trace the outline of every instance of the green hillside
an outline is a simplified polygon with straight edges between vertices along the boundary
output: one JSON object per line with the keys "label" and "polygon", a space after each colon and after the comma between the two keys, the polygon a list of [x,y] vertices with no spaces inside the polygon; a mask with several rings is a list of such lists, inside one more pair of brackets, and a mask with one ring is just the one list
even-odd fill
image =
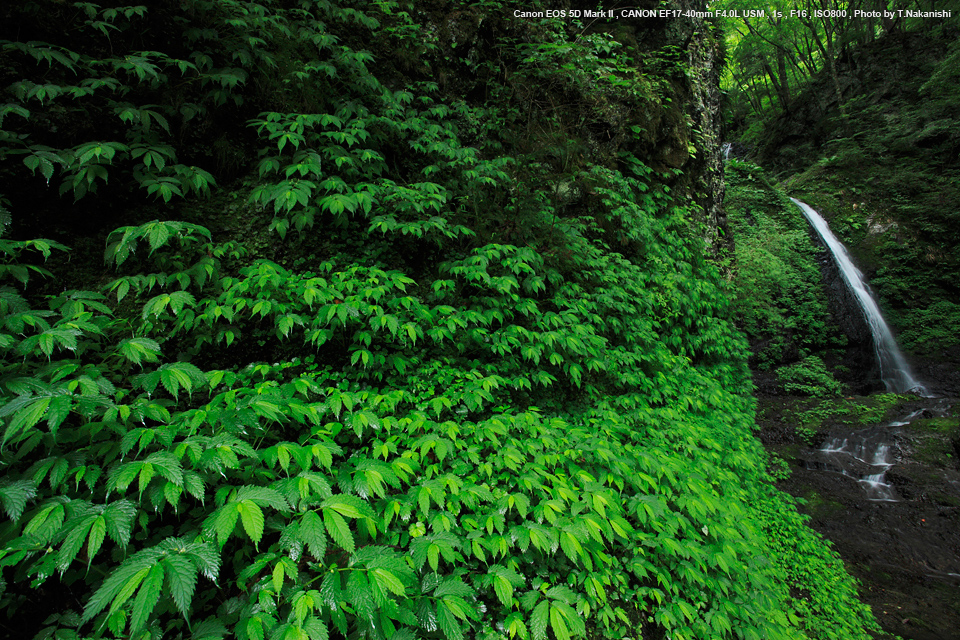
{"label": "green hillside", "polygon": [[3,206],[0,387],[2,624],[6,637],[288,640],[340,638],[743,638],[867,638],[876,625],[838,559],[772,483],[766,454],[753,436],[754,407],[745,340],[735,326],[719,268],[708,259],[727,232],[719,216],[718,25],[692,19],[637,22],[514,17],[508,3],[185,0],[133,6],[40,0],[0,8],[4,104],[0,108],[0,193]]}

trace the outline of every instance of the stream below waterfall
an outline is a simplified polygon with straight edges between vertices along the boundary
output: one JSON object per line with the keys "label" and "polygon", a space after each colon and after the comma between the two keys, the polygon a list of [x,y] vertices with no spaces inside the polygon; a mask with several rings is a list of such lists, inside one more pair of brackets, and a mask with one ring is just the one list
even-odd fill
{"label": "stream below waterfall", "polygon": [[810,525],[828,539],[861,585],[861,598],[870,605],[885,631],[907,640],[960,640],[960,422],[955,413],[957,399],[919,397],[910,395],[881,394],[864,396],[823,399],[780,396],[759,397],[759,437],[769,452],[786,462],[791,473],[779,481],[778,487],[804,501],[799,508],[810,517]]}
{"label": "stream below waterfall", "polygon": [[824,438],[818,448],[802,451],[800,457],[804,468],[839,474],[855,480],[863,491],[865,499],[872,501],[896,502],[901,500],[897,490],[887,477],[888,473],[895,470],[898,460],[903,457],[898,445],[913,422],[922,419],[948,417],[951,406],[947,399],[936,399],[927,406],[888,422],[851,431],[847,429],[835,429]]}

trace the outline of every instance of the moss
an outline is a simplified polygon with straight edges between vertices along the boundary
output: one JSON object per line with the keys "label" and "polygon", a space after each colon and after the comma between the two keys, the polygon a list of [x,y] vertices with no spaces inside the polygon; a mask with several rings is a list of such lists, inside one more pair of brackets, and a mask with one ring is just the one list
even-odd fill
{"label": "moss", "polygon": [[909,429],[913,431],[926,432],[932,432],[945,434],[960,428],[960,418],[954,417],[941,417],[937,418],[931,418],[915,420],[909,425]]}
{"label": "moss", "polygon": [[805,493],[802,497],[804,502],[803,507],[803,511],[815,518],[826,518],[840,513],[846,509],[840,502],[826,498],[816,491],[810,490]]}

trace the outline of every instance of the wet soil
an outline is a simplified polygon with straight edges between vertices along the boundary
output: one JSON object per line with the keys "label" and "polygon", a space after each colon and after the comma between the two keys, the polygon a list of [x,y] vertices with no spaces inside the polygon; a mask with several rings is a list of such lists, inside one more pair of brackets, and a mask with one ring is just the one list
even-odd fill
{"label": "wet soil", "polygon": [[[779,484],[783,490],[806,501],[802,509],[810,517],[810,525],[831,542],[851,572],[861,583],[861,598],[871,606],[888,639],[898,635],[906,640],[960,640],[960,431],[960,402],[946,399],[935,401],[904,396],[881,395],[822,400],[779,396],[758,398],[759,435],[768,450],[784,459],[793,473]],[[817,450],[826,442],[879,425],[890,432],[890,463],[885,479],[896,501],[871,500],[866,484],[822,464],[823,454]],[[909,425],[885,426],[915,411],[923,411]]]}

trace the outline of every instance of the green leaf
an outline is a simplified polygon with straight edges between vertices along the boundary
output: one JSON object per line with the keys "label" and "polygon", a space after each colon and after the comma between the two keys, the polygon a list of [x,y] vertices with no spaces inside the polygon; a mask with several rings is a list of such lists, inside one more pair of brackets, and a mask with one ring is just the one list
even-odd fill
{"label": "green leaf", "polygon": [[565,620],[558,607],[552,606],[550,608],[550,625],[557,640],[570,640],[571,636],[566,624]]}
{"label": "green leaf", "polygon": [[118,569],[111,573],[87,604],[84,611],[83,621],[89,621],[103,610],[107,604],[111,604],[111,613],[120,609],[123,605],[132,595],[154,565],[155,553],[141,554],[136,555]]}
{"label": "green leaf", "polygon": [[300,518],[299,535],[300,539],[306,544],[311,554],[318,561],[323,559],[326,551],[326,536],[323,523],[315,511],[309,511]]}
{"label": "green leaf", "polygon": [[141,586],[133,605],[130,621],[130,635],[135,637],[140,630],[144,628],[150,615],[158,603],[163,583],[164,569],[163,564],[157,563],[151,567]]}
{"label": "green leaf", "polygon": [[185,619],[189,619],[188,614],[196,585],[197,568],[186,555],[176,554],[168,554],[165,559],[167,584],[171,595],[177,608]]}
{"label": "green leaf", "polygon": [[263,534],[264,526],[264,517],[261,508],[251,500],[245,500],[236,504],[237,508],[243,527],[247,534],[254,542],[256,549]]}
{"label": "green leaf", "polygon": [[533,640],[546,640],[546,635],[549,612],[549,601],[543,599],[534,609],[530,621],[530,630],[532,634]]}
{"label": "green leaf", "polygon": [[454,576],[447,576],[440,584],[437,588],[434,594],[435,597],[451,596],[455,596],[464,598],[473,597],[475,593],[472,587],[463,582],[461,578]]}
{"label": "green leaf", "polygon": [[138,366],[142,366],[142,362],[154,362],[158,360],[158,355],[160,352],[160,347],[157,342],[148,338],[129,338],[121,341],[118,345],[118,349],[121,355]]}
{"label": "green leaf", "polygon": [[87,534],[93,524],[94,516],[87,516],[82,518],[78,521],[68,522],[66,528],[70,531],[60,546],[60,550],[57,554],[57,567],[62,572],[66,571],[83,546],[83,541],[87,539]]}
{"label": "green leaf", "polygon": [[190,395],[195,386],[204,386],[206,382],[206,376],[194,365],[183,362],[173,362],[158,367],[159,381],[170,394],[176,399],[181,388],[186,390]]}
{"label": "green leaf", "polygon": [[364,516],[361,512],[362,504],[358,497],[341,494],[338,494],[325,499],[321,504],[321,508],[325,510],[331,509],[346,517],[355,518],[360,518]]}
{"label": "green leaf", "polygon": [[399,596],[403,596],[405,591],[404,586],[397,576],[386,569],[378,568],[372,571],[373,578],[381,587],[386,589]]}
{"label": "green leaf", "polygon": [[0,486],[0,501],[9,518],[14,521],[18,521],[26,506],[27,502],[36,496],[36,488],[33,483],[26,480],[21,480]]}
{"label": "green leaf", "polygon": [[437,603],[437,621],[440,629],[449,640],[461,640],[465,637],[460,622],[450,610],[445,602],[441,601]]}
{"label": "green leaf", "polygon": [[343,517],[336,511],[332,509],[323,509],[323,518],[327,531],[334,542],[348,553],[353,553],[355,546],[353,535]]}
{"label": "green leaf", "polygon": [[495,575],[493,583],[495,591],[498,598],[505,607],[512,607],[513,599],[513,587],[507,579],[500,575]]}
{"label": "green leaf", "polygon": [[103,514],[94,519],[90,529],[87,544],[88,549],[87,553],[88,559],[88,565],[90,565],[94,557],[99,550],[106,536],[106,519]]}
{"label": "green leaf", "polygon": [[7,442],[24,431],[36,425],[46,412],[52,398],[48,396],[36,399],[28,398],[29,403],[25,408],[18,411],[10,422],[4,434],[3,443]]}
{"label": "green leaf", "polygon": [[227,539],[234,530],[239,514],[237,503],[230,503],[221,507],[211,516],[213,529],[217,537],[219,545],[223,547]]}

